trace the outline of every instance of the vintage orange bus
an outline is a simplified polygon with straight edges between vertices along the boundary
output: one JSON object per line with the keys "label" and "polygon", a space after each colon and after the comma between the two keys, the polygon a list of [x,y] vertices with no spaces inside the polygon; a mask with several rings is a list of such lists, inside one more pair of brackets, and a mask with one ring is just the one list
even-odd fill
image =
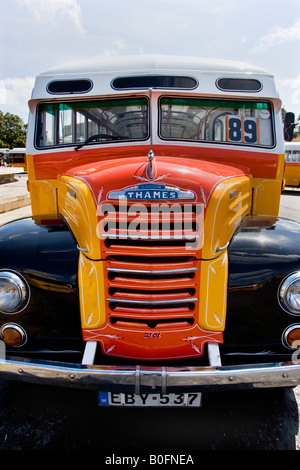
{"label": "vintage orange bus", "polygon": [[136,55],[72,63],[43,73],[37,77],[29,104],[30,112],[26,148],[32,217],[6,224],[0,228],[0,333],[5,354],[0,362],[0,377],[97,390],[101,405],[178,406],[199,406],[203,391],[238,388],[292,386],[300,384],[300,366],[297,360],[300,335],[300,225],[294,221],[278,218],[285,160],[281,104],[272,74],[248,64],[186,57]]}
{"label": "vintage orange bus", "polygon": [[8,164],[9,156],[9,148],[0,148],[0,158],[2,162],[2,165],[5,166]]}
{"label": "vintage orange bus", "polygon": [[15,167],[19,167],[24,169],[24,171],[27,171],[26,156],[26,148],[21,148],[17,147],[12,149],[9,152],[9,156],[8,160],[9,162],[9,166]]}
{"label": "vintage orange bus", "polygon": [[286,186],[300,187],[300,142],[293,141],[291,142],[285,142],[285,170],[284,177],[286,181]]}

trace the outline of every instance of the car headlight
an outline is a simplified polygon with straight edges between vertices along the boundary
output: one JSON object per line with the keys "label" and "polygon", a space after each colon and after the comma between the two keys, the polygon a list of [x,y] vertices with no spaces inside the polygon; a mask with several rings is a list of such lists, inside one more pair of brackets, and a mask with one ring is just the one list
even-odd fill
{"label": "car headlight", "polygon": [[280,304],[284,310],[291,314],[300,315],[300,271],[292,274],[285,279],[282,283],[279,288],[279,300]]}
{"label": "car headlight", "polygon": [[29,288],[27,282],[18,274],[13,272],[7,271],[0,271],[0,312],[7,314],[11,314],[16,313],[24,309],[28,302],[29,298]]}

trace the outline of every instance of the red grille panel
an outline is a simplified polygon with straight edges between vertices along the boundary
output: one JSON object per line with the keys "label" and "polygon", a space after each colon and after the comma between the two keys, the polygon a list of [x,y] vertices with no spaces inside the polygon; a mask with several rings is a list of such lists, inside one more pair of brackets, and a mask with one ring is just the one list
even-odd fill
{"label": "red grille panel", "polygon": [[[184,213],[184,223],[182,217],[184,211],[177,205],[178,212],[169,212],[167,215],[150,205],[133,206],[126,206],[126,214],[124,206],[104,204],[101,209],[102,217],[99,225],[101,232],[102,251],[106,259],[105,263],[106,287],[106,305],[109,324],[123,328],[132,327],[165,328],[190,326],[197,322],[198,302],[198,291],[200,272],[200,264],[196,259],[200,249],[202,241],[199,232],[199,224],[196,205],[189,205],[189,211]],[[135,221],[138,213],[138,223]]]}

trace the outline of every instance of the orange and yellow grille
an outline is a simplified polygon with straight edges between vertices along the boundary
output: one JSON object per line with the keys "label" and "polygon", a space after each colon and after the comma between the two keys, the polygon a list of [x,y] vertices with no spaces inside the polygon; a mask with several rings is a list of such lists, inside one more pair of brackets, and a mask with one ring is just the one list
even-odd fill
{"label": "orange and yellow grille", "polygon": [[[117,218],[103,206],[103,220],[98,226],[101,248],[104,260],[98,262],[98,270],[102,272],[105,289],[105,320],[91,327],[87,324],[83,331],[85,340],[97,340],[101,342],[103,353],[110,355],[146,359],[173,359],[187,357],[198,357],[204,354],[204,342],[222,342],[222,332],[202,328],[199,324],[199,294],[200,288],[202,236],[198,214],[202,212],[192,207],[185,220],[186,226],[180,225],[178,214],[171,214],[168,228],[163,227],[163,218],[154,213],[154,225],[149,226],[149,219],[145,213],[139,218],[139,225],[135,233],[131,232],[134,219],[128,205],[128,217],[126,221]],[[90,318],[87,312],[86,319]]]}

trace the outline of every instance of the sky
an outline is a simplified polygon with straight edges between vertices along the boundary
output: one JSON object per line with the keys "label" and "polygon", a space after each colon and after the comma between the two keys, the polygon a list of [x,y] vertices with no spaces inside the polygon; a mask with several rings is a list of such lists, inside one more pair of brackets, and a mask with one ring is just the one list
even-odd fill
{"label": "sky", "polygon": [[27,124],[28,116],[28,105],[35,76],[53,67],[71,61],[102,56],[106,57],[133,54],[165,54],[194,56],[208,58],[237,60],[259,66],[274,74],[280,97],[286,110],[300,116],[300,0],[107,0],[0,0],[0,111],[19,115]]}

